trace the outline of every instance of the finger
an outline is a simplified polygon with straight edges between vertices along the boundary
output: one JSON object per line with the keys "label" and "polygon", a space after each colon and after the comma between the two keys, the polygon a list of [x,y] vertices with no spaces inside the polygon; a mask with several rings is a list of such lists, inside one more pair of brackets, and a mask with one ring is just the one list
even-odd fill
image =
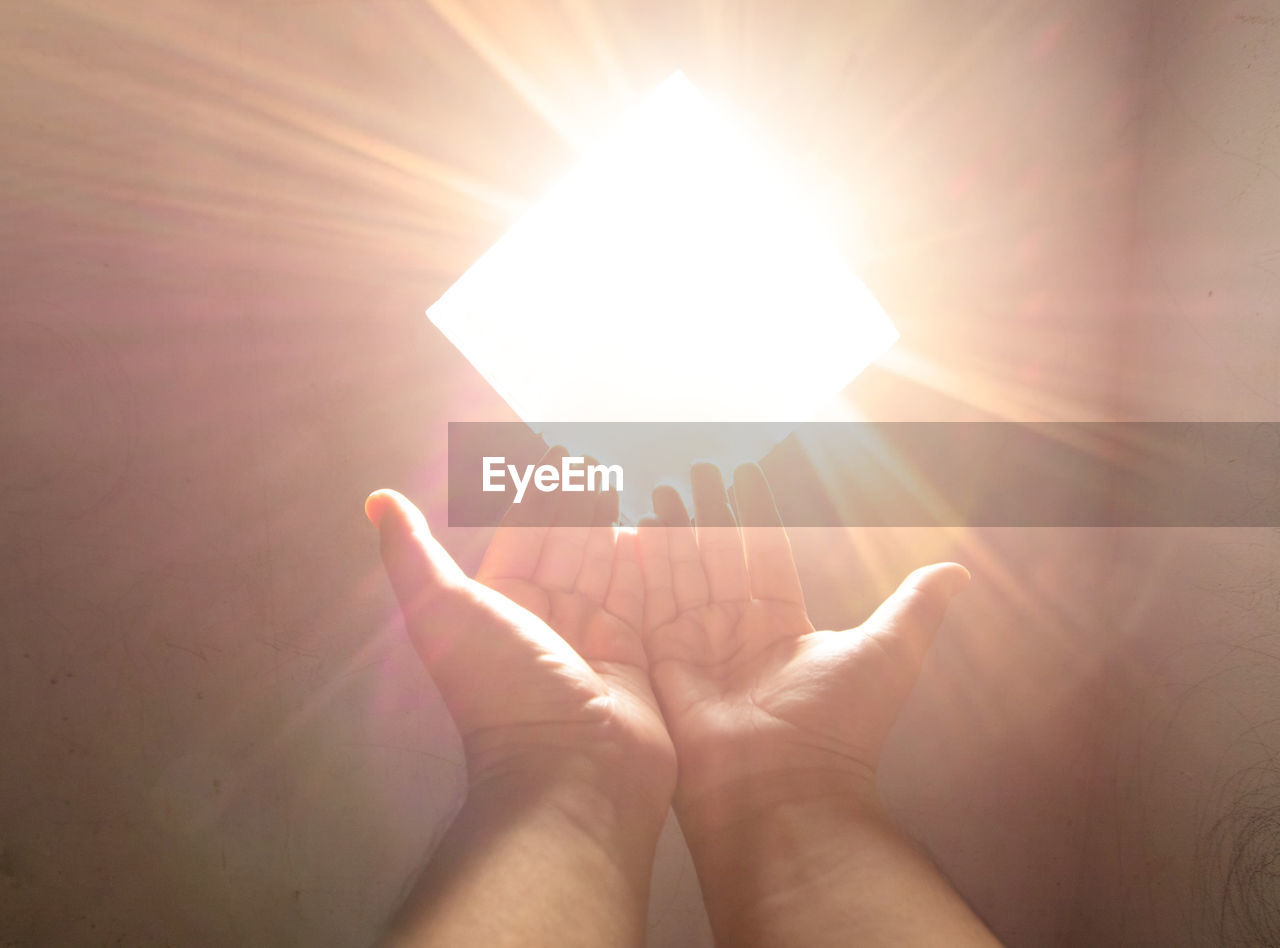
{"label": "finger", "polygon": [[616,530],[614,524],[618,516],[619,502],[616,490],[596,494],[592,517],[592,525],[589,529],[576,589],[591,602],[602,603],[608,591],[614,565],[616,541]]}
{"label": "finger", "polygon": [[598,494],[593,492],[561,490],[551,494],[555,508],[552,527],[547,531],[533,579],[534,583],[544,589],[568,591],[574,590],[580,573],[587,544],[591,532],[592,512]]}
{"label": "finger", "polygon": [[491,683],[494,664],[521,660],[521,653],[549,656],[566,667],[571,666],[588,675],[591,670],[566,642],[511,600],[469,579],[431,534],[424,517],[408,500],[392,491],[378,491],[366,501],[366,513],[379,530],[383,561],[405,618],[405,624],[414,645],[437,686],[461,734],[466,735],[510,716],[508,695],[495,698]]}
{"label": "finger", "polygon": [[738,465],[734,473],[734,489],[743,525],[742,531],[752,598],[803,604],[803,593],[790,544],[765,475],[756,463]]}
{"label": "finger", "polygon": [[617,532],[610,582],[604,602],[606,611],[619,618],[630,628],[638,632],[642,629],[645,598],[644,579],[638,556],[636,532],[629,530]]}
{"label": "finger", "polygon": [[695,511],[696,539],[707,582],[710,602],[719,602],[749,599],[750,587],[742,540],[729,506],[721,474],[714,464],[700,463],[694,466],[691,473]]}
{"label": "finger", "polygon": [[970,573],[957,563],[944,563],[920,568],[909,575],[892,595],[880,605],[863,627],[870,634],[878,637],[891,653],[903,656],[903,661],[914,666],[911,670],[913,676],[918,670],[937,630],[940,626],[952,597],[969,583]]}
{"label": "finger", "polygon": [[[513,503],[508,509],[498,527],[477,571],[477,579],[488,584],[497,579],[513,578],[532,581],[548,531],[555,495],[533,489],[527,491],[519,504]],[[539,462],[560,468],[562,458],[567,454],[565,448],[557,445],[548,449]]]}
{"label": "finger", "polygon": [[379,490],[370,495],[365,504],[366,515],[379,530],[381,555],[392,587],[406,615],[418,612],[444,593],[464,588],[469,581],[462,570],[431,534],[424,517],[415,505],[401,494],[391,490]]}
{"label": "finger", "polygon": [[677,490],[669,484],[661,484],[652,491],[652,499],[654,514],[668,528],[692,525],[685,505]]}
{"label": "finger", "polygon": [[670,622],[675,618],[676,612],[668,548],[667,532],[656,517],[650,515],[642,518],[639,522],[636,534],[637,553],[644,583],[644,618],[643,627],[648,630]]}
{"label": "finger", "polygon": [[390,582],[403,614],[406,628],[415,646],[434,675],[446,655],[453,652],[458,637],[449,631],[456,624],[446,618],[463,596],[456,595],[466,590],[470,582],[456,563],[432,535],[421,512],[406,498],[394,491],[383,490],[374,493],[366,501],[366,515],[379,531],[381,556]]}
{"label": "finger", "polygon": [[654,512],[662,522],[666,532],[675,606],[679,612],[708,604],[709,591],[693,528],[686,508],[677,490],[669,485],[661,485],[652,492]]}

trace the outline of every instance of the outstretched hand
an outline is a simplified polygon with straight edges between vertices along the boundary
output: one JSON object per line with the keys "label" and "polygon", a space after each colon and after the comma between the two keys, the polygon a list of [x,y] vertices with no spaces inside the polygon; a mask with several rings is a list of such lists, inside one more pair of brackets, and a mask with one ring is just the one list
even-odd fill
{"label": "outstretched hand", "polygon": [[[716,468],[699,464],[692,473],[696,529],[676,491],[655,491],[655,511],[634,534],[616,529],[617,497],[609,493],[535,494],[507,514],[472,581],[433,538],[421,513],[394,491],[372,494],[365,509],[380,531],[383,558],[412,639],[461,733],[469,771],[468,798],[389,933],[388,944],[641,945],[654,847],[673,792],[718,940],[736,945],[905,944],[991,945],[991,936],[930,862],[885,819],[876,799],[875,772],[887,733],[901,710],[950,598],[969,578],[963,567],[947,563],[918,570],[859,628],[817,632],[808,619],[792,554],[763,474],[752,464],[734,472],[740,530]],[[543,462],[558,464],[564,450],[554,449]]]}
{"label": "outstretched hand", "polygon": [[[423,516],[406,498],[392,491],[378,491],[367,500],[366,513],[380,530],[382,557],[415,647],[440,691],[462,738],[472,789],[490,782],[576,781],[639,794],[638,804],[665,815],[674,782],[674,755],[648,680],[647,659],[640,640],[644,589],[635,550],[635,536],[616,529],[617,493],[533,494],[521,505],[513,506],[498,529],[474,580],[467,577],[431,534]],[[552,449],[542,462],[558,465],[564,449]]]}
{"label": "outstretched hand", "polygon": [[[463,741],[469,776],[468,796],[383,941],[389,945],[593,946],[641,944],[655,842],[669,808],[675,777],[674,753],[649,684],[646,657],[640,641],[644,594],[633,535],[616,530],[616,493],[536,494],[511,509],[497,531],[475,580],[468,578],[430,533],[423,515],[399,493],[379,490],[366,501],[367,516],[379,527],[382,557],[415,647],[439,689]],[[543,461],[558,465],[564,450],[554,448]]]}
{"label": "outstretched hand", "polygon": [[637,536],[645,586],[645,640],[652,680],[679,758],[678,810],[685,825],[729,821],[755,809],[834,792],[876,806],[875,771],[885,739],[908,696],[952,595],[968,583],[968,572],[957,564],[940,564],[915,571],[860,627],[818,632],[809,621],[790,546],[764,475],[756,465],[741,465],[734,474],[735,497],[744,527],[738,528],[718,469],[703,463],[692,470],[695,528],[679,495],[669,486],[654,491],[655,515],[642,520]]}

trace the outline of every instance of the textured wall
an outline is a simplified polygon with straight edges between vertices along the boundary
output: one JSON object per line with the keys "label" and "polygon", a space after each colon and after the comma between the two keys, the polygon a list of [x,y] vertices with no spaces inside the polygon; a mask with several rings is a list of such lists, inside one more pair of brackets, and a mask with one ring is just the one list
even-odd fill
{"label": "textured wall", "polygon": [[[847,404],[878,418],[1101,418],[1112,412],[1116,335],[1132,248],[1144,19],[1139,3],[1067,2],[421,4],[398,0],[233,3],[191,0],[15,0],[0,7],[0,736],[0,944],[358,944],[371,938],[456,803],[461,788],[458,747],[438,699],[400,632],[360,504],[369,488],[397,485],[442,518],[445,421],[504,417],[504,407],[420,314],[618,111],[677,66],[787,147],[828,193],[847,248],[905,334],[893,357],[850,388]],[[798,543],[816,614],[824,622],[852,622],[908,567],[955,548],[979,579],[956,610],[885,763],[890,800],[1001,934],[1014,944],[1058,944],[1074,925],[1104,642],[1096,591],[1107,548],[1093,532],[1012,531],[967,537],[806,535]],[[706,944],[705,920],[679,836],[668,832],[661,846],[651,913],[655,946]],[[486,537],[445,529],[444,541],[471,565]],[[1249,181],[1251,163],[1223,156],[1221,166]]]}
{"label": "textured wall", "polygon": [[[1280,725],[1280,537],[1275,530],[1120,531],[1116,537],[1110,628],[1118,651],[1108,665],[1113,703],[1098,771],[1097,831],[1088,861],[1093,884],[1081,905],[1082,943],[1139,945],[1274,944],[1280,941],[1280,893],[1274,869],[1280,814]],[[1131,418],[1203,421],[1276,421],[1280,415],[1280,2],[1172,2],[1153,5],[1130,314],[1118,324],[1122,357],[1118,405]],[[1279,446],[1259,443],[1273,470],[1280,470]]]}

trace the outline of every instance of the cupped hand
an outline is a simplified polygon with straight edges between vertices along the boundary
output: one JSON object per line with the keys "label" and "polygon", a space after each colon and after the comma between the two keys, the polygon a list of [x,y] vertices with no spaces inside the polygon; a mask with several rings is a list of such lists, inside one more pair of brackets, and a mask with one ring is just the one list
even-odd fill
{"label": "cupped hand", "polygon": [[[466,754],[471,787],[496,782],[566,781],[608,786],[610,792],[634,793],[657,813],[666,813],[674,783],[675,756],[649,683],[646,656],[640,639],[644,593],[633,534],[615,528],[618,506],[616,493],[546,494],[531,492],[522,505],[513,505],[497,531],[475,579],[468,578],[430,532],[424,517],[406,498],[392,491],[377,491],[366,501],[366,513],[380,531],[382,557],[414,644],[440,692],[459,731]],[[553,449],[542,461],[559,466],[564,449]]]}
{"label": "cupped hand", "polygon": [[692,469],[696,530],[676,490],[662,486],[653,493],[655,514],[640,521],[638,543],[646,596],[644,639],[651,677],[680,760],[676,803],[683,823],[690,813],[724,813],[838,790],[875,807],[875,772],[887,734],[906,701],[951,596],[968,582],[968,572],[957,564],[939,564],[914,571],[863,625],[848,630],[816,631],[808,617],[790,546],[764,475],[756,465],[741,465],[734,473],[735,500],[745,527],[738,528],[718,469],[705,463]]}

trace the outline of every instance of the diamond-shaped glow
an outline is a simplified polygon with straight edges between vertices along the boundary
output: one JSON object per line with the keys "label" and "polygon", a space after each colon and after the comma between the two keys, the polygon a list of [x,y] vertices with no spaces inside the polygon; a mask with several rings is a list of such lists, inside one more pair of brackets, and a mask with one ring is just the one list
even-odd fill
{"label": "diamond-shaped glow", "polygon": [[683,74],[676,72],[644,104],[469,269],[427,315],[525,421],[803,421],[897,339],[897,332],[879,305],[794,201],[769,164],[719,118]]}

